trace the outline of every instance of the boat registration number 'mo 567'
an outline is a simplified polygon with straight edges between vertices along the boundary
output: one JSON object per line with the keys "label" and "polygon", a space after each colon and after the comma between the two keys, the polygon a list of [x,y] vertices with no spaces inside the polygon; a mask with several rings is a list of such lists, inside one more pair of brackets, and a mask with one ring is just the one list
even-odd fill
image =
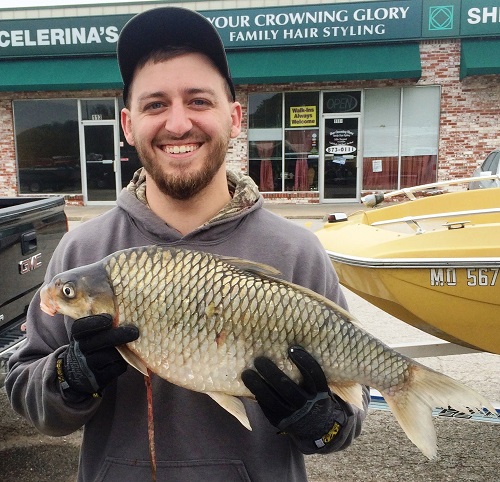
{"label": "boat registration number 'mo 567'", "polygon": [[472,287],[476,287],[495,286],[497,281],[498,275],[500,268],[469,268],[462,270],[457,270],[457,268],[430,268],[430,286],[457,286],[464,273],[467,286]]}

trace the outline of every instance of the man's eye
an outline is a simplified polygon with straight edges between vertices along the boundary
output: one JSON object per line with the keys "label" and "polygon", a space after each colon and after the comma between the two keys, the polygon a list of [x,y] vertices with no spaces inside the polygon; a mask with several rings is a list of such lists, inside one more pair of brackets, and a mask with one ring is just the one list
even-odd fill
{"label": "man's eye", "polygon": [[191,103],[196,106],[202,107],[210,105],[209,104],[209,102],[207,100],[203,99],[194,99]]}
{"label": "man's eye", "polygon": [[164,105],[160,102],[153,102],[147,106],[147,109],[153,110],[161,108]]}

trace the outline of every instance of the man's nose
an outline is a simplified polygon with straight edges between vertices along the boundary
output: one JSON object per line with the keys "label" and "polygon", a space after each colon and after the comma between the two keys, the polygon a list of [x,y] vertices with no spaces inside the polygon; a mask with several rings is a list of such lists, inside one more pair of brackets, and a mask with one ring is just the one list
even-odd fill
{"label": "man's nose", "polygon": [[181,137],[191,130],[193,125],[189,113],[189,109],[182,104],[172,103],[168,109],[166,114],[165,129],[173,136],[177,137]]}

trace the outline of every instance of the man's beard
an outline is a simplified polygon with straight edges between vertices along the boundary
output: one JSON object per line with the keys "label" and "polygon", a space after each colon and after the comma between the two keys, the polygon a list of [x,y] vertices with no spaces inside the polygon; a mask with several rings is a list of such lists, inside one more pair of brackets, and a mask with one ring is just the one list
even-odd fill
{"label": "man's beard", "polygon": [[140,161],[160,191],[164,194],[176,200],[187,200],[193,197],[208,186],[224,162],[228,146],[229,140],[220,138],[214,145],[206,157],[201,168],[196,172],[184,175],[172,175],[163,171],[161,164],[149,157],[145,149],[143,149],[140,143],[135,145]]}

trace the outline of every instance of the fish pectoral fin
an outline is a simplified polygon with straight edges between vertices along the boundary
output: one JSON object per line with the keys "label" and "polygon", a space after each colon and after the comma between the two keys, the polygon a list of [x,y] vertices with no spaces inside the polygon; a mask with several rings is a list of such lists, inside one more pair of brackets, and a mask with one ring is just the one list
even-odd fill
{"label": "fish pectoral fin", "polygon": [[126,362],[132,366],[144,375],[149,377],[148,369],[140,358],[128,348],[124,345],[122,346],[118,346],[116,347],[119,352]]}
{"label": "fish pectoral fin", "polygon": [[332,392],[346,402],[356,406],[362,410],[364,410],[363,403],[363,393],[362,386],[357,383],[352,383],[336,384],[332,383],[328,385]]}
{"label": "fish pectoral fin", "polygon": [[241,400],[236,397],[224,393],[218,392],[204,392],[209,396],[217,403],[223,408],[236,418],[244,427],[251,431],[252,429],[244,405]]}
{"label": "fish pectoral fin", "polygon": [[269,276],[273,277],[280,276],[281,272],[273,267],[269,265],[264,264],[241,259],[240,258],[224,256],[218,256],[221,260],[241,270],[256,274],[260,276]]}

